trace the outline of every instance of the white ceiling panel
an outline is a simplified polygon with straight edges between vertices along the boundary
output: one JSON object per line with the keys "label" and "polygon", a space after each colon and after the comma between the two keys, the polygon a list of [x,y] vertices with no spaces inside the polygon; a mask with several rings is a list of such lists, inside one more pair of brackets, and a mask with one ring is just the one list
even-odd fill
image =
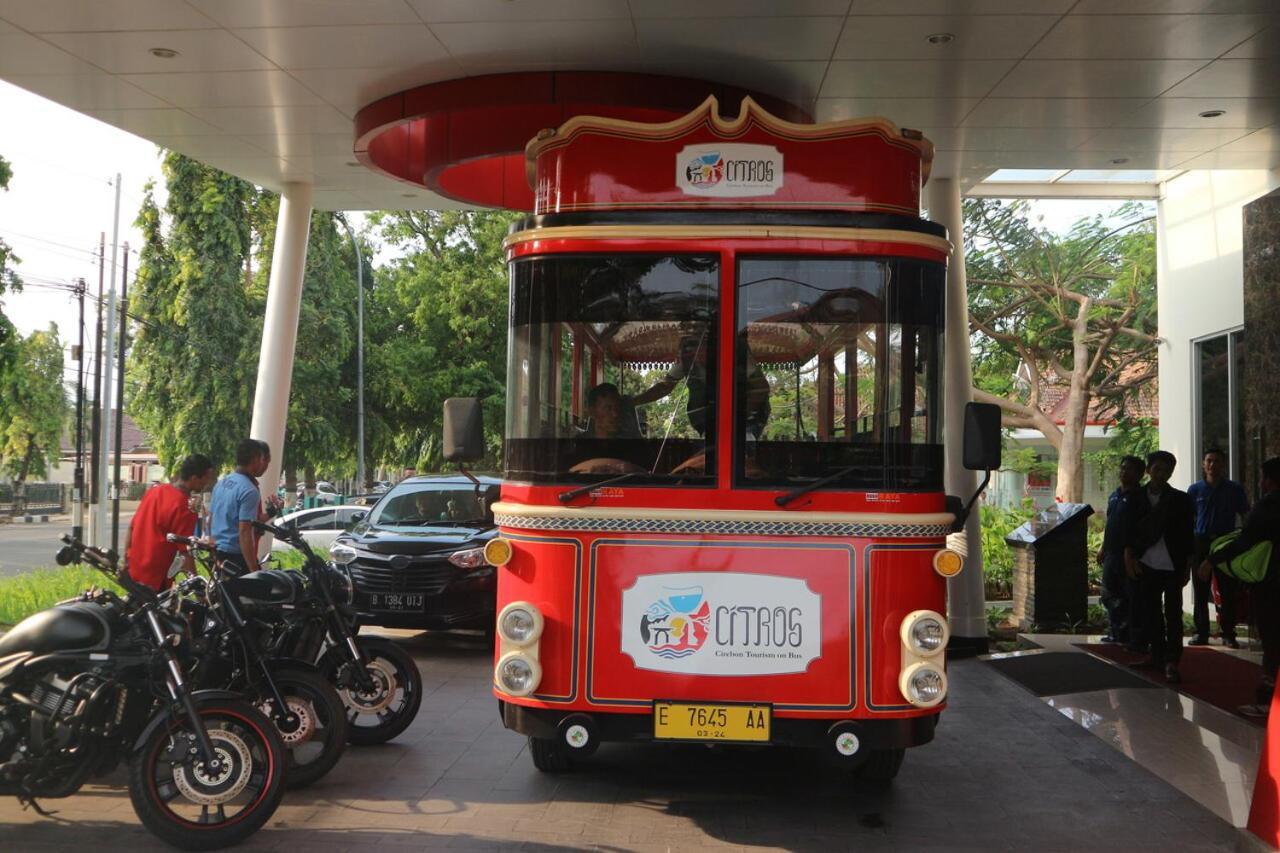
{"label": "white ceiling panel", "polygon": [[431,28],[452,56],[462,62],[516,63],[520,62],[637,61],[641,59],[629,19],[602,20],[502,22],[489,24],[475,23],[452,23],[432,24]]}
{"label": "white ceiling panel", "polygon": [[353,159],[353,133],[349,131],[341,134],[278,134],[250,135],[243,137],[245,142],[259,149],[276,154],[285,159],[295,159],[303,157],[319,160],[328,157],[345,162]]}
{"label": "white ceiling panel", "polygon": [[3,35],[13,33],[19,33],[20,31],[17,27],[2,20],[0,20],[0,35]]}
{"label": "white ceiling panel", "polygon": [[714,83],[731,84],[777,96],[808,107],[817,93],[826,71],[827,63],[818,61],[776,62],[749,60],[730,63],[714,61],[687,55],[666,58],[660,66],[639,67],[629,66],[631,70],[682,76]]}
{"label": "white ceiling panel", "polygon": [[0,0],[0,17],[26,30],[36,33],[188,29],[217,27],[216,23],[184,3],[171,0],[34,0]]}
{"label": "white ceiling panel", "polygon": [[709,18],[794,16],[844,16],[850,5],[849,0],[789,0],[783,4],[775,0],[702,0],[692,10],[687,0],[629,0],[631,14],[635,19],[650,18],[684,18],[693,13],[700,17]]}
{"label": "white ceiling panel", "polygon": [[5,76],[7,81],[54,101],[76,109],[132,109],[162,108],[170,105],[117,77],[99,72],[92,74],[67,75]]}
{"label": "white ceiling panel", "polygon": [[852,0],[850,15],[882,15],[886,14],[929,15],[953,14],[976,15],[1009,14],[1065,14],[1077,0]]}
{"label": "white ceiling panel", "polygon": [[1222,96],[1275,97],[1280,87],[1280,59],[1234,59],[1215,61],[1166,93],[1170,97],[1207,97]]}
{"label": "white ceiling panel", "polygon": [[988,127],[1106,127],[1150,102],[1145,98],[986,98],[980,102],[964,121],[965,125]]}
{"label": "white ceiling panel", "polygon": [[1211,170],[1215,169],[1234,170],[1271,169],[1280,168],[1280,151],[1273,151],[1268,153],[1218,150],[1195,156],[1178,164],[1179,168],[1191,170]]}
{"label": "white ceiling panel", "polygon": [[423,24],[338,27],[306,27],[243,29],[234,31],[239,37],[282,68],[392,67],[441,59],[446,55],[443,47]]}
{"label": "white ceiling panel", "polygon": [[831,56],[843,21],[838,18],[811,17],[725,19],[699,18],[637,20],[634,25],[640,48],[647,51],[657,50],[664,55],[685,51],[725,55],[737,54],[764,60],[828,60]]}
{"label": "white ceiling panel", "polygon": [[353,116],[361,108],[383,97],[418,86],[464,76],[463,67],[450,58],[403,68],[388,68],[298,69],[288,73],[316,94],[348,115]]}
{"label": "white ceiling panel", "polygon": [[[265,69],[271,67],[271,62],[225,30],[171,30],[162,32],[61,33],[47,35],[48,40],[68,51],[112,73],[154,73]],[[150,53],[154,47],[177,51],[177,55],[170,58],[159,58]]]}
{"label": "white ceiling panel", "polygon": [[407,0],[421,18],[429,24],[465,22],[509,22],[514,20],[533,21],[574,21],[608,19],[628,20],[630,16],[627,0]]}
{"label": "white ceiling panel", "polygon": [[[1013,16],[896,16],[851,16],[846,22],[835,53],[837,59],[894,59],[915,58],[941,60],[957,58],[980,59],[1021,58],[1055,23],[1056,19],[1050,16],[1021,15]],[[927,36],[940,33],[952,34],[955,40],[943,45],[930,44]]]}
{"label": "white ceiling panel", "polygon": [[0,34],[0,75],[40,75],[47,74],[58,75],[96,73],[97,69],[73,55],[30,35],[18,33]]}
{"label": "white ceiling panel", "polygon": [[994,151],[1068,151],[1088,140],[1095,131],[1091,129],[1077,128],[991,128],[966,126],[949,131],[951,144],[943,145],[936,142],[939,146],[957,150]]}
{"label": "white ceiling panel", "polygon": [[198,136],[157,134],[149,137],[153,142],[162,147],[178,151],[188,156],[198,159],[213,156],[222,156],[238,158],[260,158],[269,157],[273,152],[236,137],[228,136]]}
{"label": "white ceiling panel", "polygon": [[1264,152],[1275,153],[1280,152],[1280,126],[1254,131],[1227,144],[1221,146],[1218,150],[1226,152]]}
{"label": "white ceiling panel", "polygon": [[248,106],[292,105],[320,103],[320,98],[286,73],[277,70],[245,71],[124,75],[119,78],[135,85],[179,107]]}
{"label": "white ceiling panel", "polygon": [[1154,14],[1177,13],[1218,14],[1270,12],[1275,10],[1275,0],[1081,0],[1071,9],[1074,14]]}
{"label": "white ceiling panel", "polygon": [[321,26],[415,23],[419,20],[413,9],[402,0],[186,0],[220,25],[228,28],[255,27]]}
{"label": "white ceiling panel", "polygon": [[[1192,128],[1213,127],[1258,128],[1280,121],[1280,98],[1191,98],[1163,97],[1146,103],[1138,109],[1116,121],[1116,126],[1149,127],[1175,127]],[[1211,110],[1223,110],[1225,114],[1212,118],[1204,118],[1199,114]]]}
{"label": "white ceiling panel", "polygon": [[897,61],[833,61],[819,96],[825,98],[875,97],[891,98],[896,97],[960,98],[984,96],[1015,64],[1013,60]]}
{"label": "white ceiling panel", "polygon": [[976,98],[941,99],[932,98],[824,98],[816,102],[815,117],[817,121],[831,121],[870,116],[883,116],[902,126],[914,128],[926,127],[949,127],[957,125],[980,101]]}
{"label": "white ceiling panel", "polygon": [[1280,20],[1276,20],[1269,28],[1231,50],[1223,57],[1228,59],[1273,58],[1280,57]]}
{"label": "white ceiling panel", "polygon": [[1082,61],[1060,60],[1025,60],[990,93],[993,97],[1155,97],[1201,68],[1205,63],[1195,60],[1100,60]]}
{"label": "white ceiling panel", "polygon": [[1122,58],[1214,59],[1266,28],[1271,18],[1265,15],[1073,15],[1062,18],[1028,56],[1035,59],[1085,59]]}
{"label": "white ceiling panel", "polygon": [[222,135],[222,131],[207,122],[203,121],[180,109],[165,108],[167,109],[129,109],[83,110],[86,114],[145,138],[161,135],[175,136]]}
{"label": "white ceiling panel", "polygon": [[191,112],[199,118],[219,128],[224,132],[239,135],[264,135],[284,133],[310,133],[335,134],[352,132],[351,120],[330,105],[197,108]]}
{"label": "white ceiling panel", "polygon": [[1098,131],[1080,146],[1080,150],[1185,151],[1205,152],[1236,139],[1247,133],[1245,128],[1111,128]]}

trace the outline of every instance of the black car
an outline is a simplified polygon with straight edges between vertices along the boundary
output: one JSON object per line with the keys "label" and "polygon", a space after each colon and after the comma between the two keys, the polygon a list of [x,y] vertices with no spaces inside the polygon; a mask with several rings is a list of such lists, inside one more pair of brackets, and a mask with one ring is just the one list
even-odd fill
{"label": "black car", "polygon": [[358,558],[349,566],[355,583],[354,602],[361,624],[398,628],[493,630],[495,616],[496,570],[483,557],[483,546],[497,534],[491,508],[498,498],[500,478],[478,474],[479,487],[463,475],[428,475],[408,478],[383,495],[365,518],[336,540],[355,547]]}

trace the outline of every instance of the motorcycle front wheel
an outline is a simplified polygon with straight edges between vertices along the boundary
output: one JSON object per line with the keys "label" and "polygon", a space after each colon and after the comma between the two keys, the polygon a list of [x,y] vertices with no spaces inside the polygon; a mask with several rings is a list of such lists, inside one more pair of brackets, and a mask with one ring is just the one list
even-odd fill
{"label": "motorcycle front wheel", "polygon": [[292,724],[282,726],[275,716],[274,701],[265,695],[260,695],[260,708],[276,725],[286,750],[288,769],[285,782],[289,789],[303,788],[320,779],[336,765],[347,744],[349,727],[342,698],[328,681],[316,673],[290,667],[272,670],[272,676],[293,717]]}
{"label": "motorcycle front wheel", "polygon": [[[366,661],[365,670],[372,685],[365,690],[354,684],[340,686],[338,691],[346,707],[349,730],[348,741],[356,745],[372,745],[387,742],[405,731],[415,718],[421,705],[423,688],[421,675],[411,655],[392,641],[381,638],[362,636],[356,639]],[[321,668],[335,680],[343,662],[333,649]]]}
{"label": "motorcycle front wheel", "polygon": [[243,701],[220,699],[197,700],[197,712],[219,762],[217,769],[209,769],[200,758],[191,721],[182,717],[156,729],[130,758],[129,789],[133,806],[141,822],[160,839],[183,850],[212,850],[234,845],[249,837],[268,821],[278,806],[285,790],[286,758],[284,746],[274,726],[262,713]]}

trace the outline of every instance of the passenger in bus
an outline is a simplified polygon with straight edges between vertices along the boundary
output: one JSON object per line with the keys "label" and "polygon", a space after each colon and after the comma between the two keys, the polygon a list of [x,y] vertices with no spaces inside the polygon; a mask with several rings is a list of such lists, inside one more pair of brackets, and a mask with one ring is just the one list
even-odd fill
{"label": "passenger in bus", "polygon": [[[708,340],[704,331],[700,334],[687,334],[681,337],[674,366],[657,383],[629,400],[636,405],[643,405],[666,397],[678,388],[682,382],[688,386],[686,413],[689,423],[698,434],[705,436],[714,418],[713,398],[708,397]],[[751,439],[759,438],[770,414],[768,379],[748,351],[743,399],[747,415],[746,432]]]}

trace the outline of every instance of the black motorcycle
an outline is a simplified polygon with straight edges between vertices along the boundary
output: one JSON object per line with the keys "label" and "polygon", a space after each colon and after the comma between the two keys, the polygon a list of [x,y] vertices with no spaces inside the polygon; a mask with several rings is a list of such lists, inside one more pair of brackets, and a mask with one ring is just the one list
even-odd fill
{"label": "black motorcycle", "polygon": [[295,572],[261,571],[235,578],[223,578],[213,568],[213,546],[196,539],[168,533],[168,541],[186,546],[209,571],[209,577],[189,586],[193,593],[184,598],[183,605],[193,629],[193,644],[198,658],[190,676],[198,686],[231,689],[251,699],[274,723],[286,747],[288,758],[287,786],[294,790],[314,783],[334,767],[347,746],[348,728],[343,702],[335,689],[314,667],[303,661],[275,658],[263,649],[271,633],[270,624],[259,617],[312,596],[305,577]]}
{"label": "black motorcycle", "polygon": [[23,620],[0,640],[0,793],[14,796],[45,814],[36,799],[72,796],[89,779],[107,774],[122,760],[129,761],[128,786],[134,810],[147,829],[173,846],[190,850],[216,849],[238,843],[258,830],[274,813],[284,792],[285,749],[275,728],[261,712],[232,692],[213,690],[193,691],[187,677],[191,660],[190,636],[178,606],[183,587],[159,594],[116,571],[117,557],[64,536],[58,563],[84,562],[105,572],[128,592],[124,599],[107,590],[94,590]]}
{"label": "black motorcycle", "polygon": [[353,548],[344,563],[331,563],[316,555],[300,533],[257,521],[254,528],[280,539],[300,551],[304,557],[303,572],[315,594],[309,601],[298,600],[292,609],[276,611],[275,634],[268,649],[272,655],[315,663],[319,670],[337,689],[346,706],[350,744],[365,745],[384,743],[401,734],[412,722],[421,706],[423,688],[421,675],[412,657],[398,645],[384,638],[357,635],[352,605],[354,585],[346,565],[356,556]]}

